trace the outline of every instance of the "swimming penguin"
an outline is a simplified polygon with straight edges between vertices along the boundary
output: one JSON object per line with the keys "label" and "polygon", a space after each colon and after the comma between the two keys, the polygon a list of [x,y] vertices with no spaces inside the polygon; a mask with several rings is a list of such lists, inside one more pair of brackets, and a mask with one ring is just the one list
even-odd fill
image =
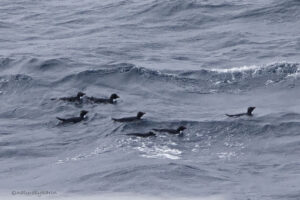
{"label": "swimming penguin", "polygon": [[144,137],[148,137],[155,136],[157,135],[153,132],[151,131],[147,133],[131,133],[125,134],[129,136]]}
{"label": "swimming penguin", "polygon": [[248,116],[252,116],[253,114],[252,115],[253,110],[257,107],[248,107],[247,112],[247,113],[234,114],[230,115],[231,114],[225,114],[226,116],[231,117],[235,117]]}
{"label": "swimming penguin", "polygon": [[[82,92],[78,92],[77,95],[78,96],[72,97],[65,97],[59,98],[59,100],[72,102],[76,102],[76,101],[80,102],[82,97],[86,94]],[[56,100],[54,99],[56,98],[52,99],[50,100]]]}
{"label": "swimming penguin", "polygon": [[142,112],[139,112],[138,111],[137,116],[133,117],[128,117],[116,119],[117,118],[112,118],[113,121],[120,122],[131,122],[141,120],[142,116],[147,113]]}
{"label": "swimming penguin", "polygon": [[171,134],[180,134],[187,128],[185,126],[181,126],[176,129],[151,129],[158,132],[165,132]]}
{"label": "swimming penguin", "polygon": [[85,116],[88,112],[89,111],[83,110],[80,112],[80,116],[78,117],[67,118],[67,119],[56,117],[58,120],[62,121],[62,123],[77,123],[83,120],[84,120]]}
{"label": "swimming penguin", "polygon": [[88,100],[93,102],[96,103],[112,104],[116,103],[116,99],[120,98],[117,94],[113,93],[114,94],[111,94],[110,98],[106,99],[108,98],[101,98],[91,97],[87,97]]}

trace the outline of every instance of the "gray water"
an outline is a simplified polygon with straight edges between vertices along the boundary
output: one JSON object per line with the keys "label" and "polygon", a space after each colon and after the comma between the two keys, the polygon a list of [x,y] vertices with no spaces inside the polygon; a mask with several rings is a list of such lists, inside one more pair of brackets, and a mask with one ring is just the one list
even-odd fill
{"label": "gray water", "polygon": [[[151,197],[188,198],[248,200],[300,199],[300,130],[299,77],[300,65],[300,0],[277,1],[273,0],[254,1],[238,0],[193,0],[142,0],[85,0],[48,1],[26,0],[0,0],[0,6],[0,166],[0,193],[7,198],[23,198],[32,196],[11,195],[12,191],[56,191],[54,198],[66,196],[80,196],[121,195]],[[49,100],[54,97],[72,96],[82,90],[89,96],[106,97],[115,92],[121,97],[116,105],[80,104]],[[148,138],[127,137],[128,132],[146,132],[154,128],[177,128],[180,124],[188,127],[182,136],[162,134]],[[89,111],[87,120],[77,124],[60,125],[55,117],[77,116],[82,108]],[[147,112],[141,122],[122,124],[114,122],[110,118],[135,115],[139,111]],[[245,112],[248,106],[256,106],[253,117],[228,118],[223,114]]]}

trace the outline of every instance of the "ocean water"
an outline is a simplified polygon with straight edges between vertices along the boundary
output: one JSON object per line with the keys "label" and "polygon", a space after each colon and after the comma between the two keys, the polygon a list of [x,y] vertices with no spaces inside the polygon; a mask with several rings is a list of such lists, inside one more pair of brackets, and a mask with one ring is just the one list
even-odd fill
{"label": "ocean water", "polygon": [[[300,200],[300,194],[300,51],[300,0],[294,0],[146,0],[142,1],[134,0],[64,0],[0,0],[0,195],[8,199],[37,197],[20,192],[51,191],[56,193],[42,196],[46,198],[83,197],[110,199],[160,199],[169,198],[235,200]],[[50,100],[55,97],[73,96],[80,90],[89,96],[106,97],[115,92],[121,97],[115,105],[64,102]],[[148,131],[154,128],[176,128],[181,125],[188,127],[181,136],[158,133],[156,137],[142,138],[128,137],[127,133]],[[77,116],[82,108],[89,111],[87,120],[77,124],[60,125],[55,117]],[[111,118],[135,115],[139,111],[147,112],[142,121],[124,124],[113,122]],[[229,118],[224,114],[245,112],[248,106],[256,106],[253,117]]]}

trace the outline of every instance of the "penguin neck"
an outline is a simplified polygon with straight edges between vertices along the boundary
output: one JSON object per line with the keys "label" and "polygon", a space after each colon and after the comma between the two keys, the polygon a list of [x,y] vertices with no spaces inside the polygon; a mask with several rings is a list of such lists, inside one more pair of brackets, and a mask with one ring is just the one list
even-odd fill
{"label": "penguin neck", "polygon": [[110,98],[109,101],[110,103],[114,103],[115,101],[115,99],[114,98]]}
{"label": "penguin neck", "polygon": [[182,133],[183,131],[183,130],[179,128],[176,130],[178,133]]}

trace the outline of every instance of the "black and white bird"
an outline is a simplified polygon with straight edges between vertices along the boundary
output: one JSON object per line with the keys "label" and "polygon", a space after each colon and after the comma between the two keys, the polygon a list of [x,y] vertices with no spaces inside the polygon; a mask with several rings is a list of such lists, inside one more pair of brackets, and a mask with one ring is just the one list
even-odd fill
{"label": "black and white bird", "polygon": [[57,119],[61,121],[63,123],[76,123],[80,122],[85,119],[86,115],[88,112],[89,111],[83,110],[80,112],[80,116],[78,117],[67,118],[63,118],[57,117]]}
{"label": "black and white bird", "polygon": [[111,94],[110,98],[101,98],[91,97],[87,97],[87,98],[90,102],[97,103],[108,104],[112,104],[116,103],[116,99],[120,98],[117,94],[113,93],[114,94]]}
{"label": "black and white bird", "polygon": [[171,134],[180,134],[187,128],[185,126],[181,126],[176,129],[151,129],[157,132],[165,132]]}
{"label": "black and white bird", "polygon": [[[82,92],[78,92],[76,96],[68,97],[64,97],[58,98],[59,100],[71,102],[79,102],[83,99],[81,98],[86,94]],[[51,100],[56,100],[56,98],[52,98]]]}
{"label": "black and white bird", "polygon": [[145,137],[143,138],[147,137],[156,136],[156,134],[154,132],[150,131],[151,132],[143,133],[129,133],[125,135],[131,136],[140,137]]}
{"label": "black and white bird", "polygon": [[137,114],[138,115],[133,117],[117,118],[112,118],[113,121],[120,122],[130,122],[137,121],[141,120],[142,116],[146,114],[147,113],[142,112],[138,112]]}
{"label": "black and white bird", "polygon": [[253,113],[253,110],[257,107],[248,107],[247,112],[246,113],[232,114],[225,114],[226,116],[230,117],[234,117],[249,116],[253,116],[252,111]]}

